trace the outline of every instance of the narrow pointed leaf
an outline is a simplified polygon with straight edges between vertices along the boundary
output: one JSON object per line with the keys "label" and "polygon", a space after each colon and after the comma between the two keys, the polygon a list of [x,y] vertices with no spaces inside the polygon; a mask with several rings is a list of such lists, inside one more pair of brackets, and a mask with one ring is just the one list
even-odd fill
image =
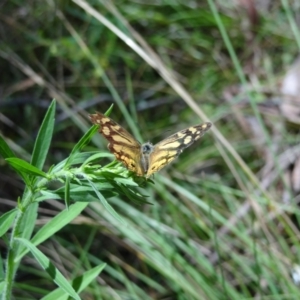
{"label": "narrow pointed leaf", "polygon": [[[78,293],[82,292],[95,278],[97,278],[106,265],[104,262],[103,264],[85,272],[84,274],[76,278],[72,281],[72,285],[77,292]],[[46,296],[40,299],[43,300],[53,300],[51,299],[60,300],[68,300],[68,295],[60,288],[58,288]]]}
{"label": "narrow pointed leaf", "polygon": [[7,231],[11,226],[17,213],[17,209],[13,209],[8,212],[4,214],[0,217],[0,237],[2,237]]}
{"label": "narrow pointed leaf", "polygon": [[88,180],[91,186],[104,207],[118,220],[124,224],[125,224],[125,222],[117,213],[107,201],[103,195],[99,192],[94,184],[94,183],[89,180]]}
{"label": "narrow pointed leaf", "polygon": [[[71,222],[74,218],[78,216],[81,212],[88,204],[87,202],[79,202],[74,204],[69,207],[69,210],[65,210],[61,212],[52,219],[39,230],[31,240],[31,241],[34,245],[38,245],[50,237],[66,225]],[[26,253],[28,251],[24,251],[15,259],[17,260],[21,259]]]}
{"label": "narrow pointed leaf", "polygon": [[39,176],[47,178],[48,177],[46,173],[40,170],[34,166],[23,160],[18,158],[7,158],[6,161],[15,169],[21,172],[26,173],[30,175]]}
{"label": "narrow pointed leaf", "polygon": [[72,162],[74,158],[75,154],[76,154],[84,147],[88,144],[93,135],[94,135],[96,131],[97,133],[98,127],[95,125],[89,129],[79,141],[73,148],[71,153],[69,157],[66,162],[65,167],[68,167]]}
{"label": "narrow pointed leaf", "polygon": [[54,120],[55,115],[56,103],[54,99],[49,107],[41,126],[36,139],[32,156],[31,163],[34,166],[40,169],[42,169],[49,149],[53,133],[55,118]]}
{"label": "narrow pointed leaf", "polygon": [[2,136],[0,134],[0,156],[1,154],[3,158],[15,157],[15,155],[6,142]]}
{"label": "narrow pointed leaf", "polygon": [[29,241],[25,239],[21,238],[16,238],[16,241],[17,240],[27,247],[27,248],[33,255],[42,268],[46,271],[55,283],[70,296],[74,299],[79,300],[81,299],[72,286],[68,281],[62,274],[51,262],[38,248]]}

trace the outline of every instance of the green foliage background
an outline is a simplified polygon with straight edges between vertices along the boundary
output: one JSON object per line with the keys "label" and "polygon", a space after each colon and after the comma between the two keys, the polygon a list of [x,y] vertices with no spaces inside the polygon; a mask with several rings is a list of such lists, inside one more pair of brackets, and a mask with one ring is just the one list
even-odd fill
{"label": "green foliage background", "polygon": [[[299,124],[283,113],[282,105],[286,100],[280,89],[284,75],[293,63],[300,48],[299,19],[300,8],[297,1],[152,1],[25,1],[14,0],[0,4],[0,79],[1,83],[0,120],[0,189],[1,277],[0,290],[3,299],[67,299],[68,295],[76,299],[299,299],[299,190],[295,187],[299,149]],[[107,153],[106,142],[89,123],[88,114],[109,109],[114,104],[110,116],[140,140],[156,142],[181,129],[209,120],[214,126],[203,138],[188,149],[172,164],[147,182],[130,174]]]}

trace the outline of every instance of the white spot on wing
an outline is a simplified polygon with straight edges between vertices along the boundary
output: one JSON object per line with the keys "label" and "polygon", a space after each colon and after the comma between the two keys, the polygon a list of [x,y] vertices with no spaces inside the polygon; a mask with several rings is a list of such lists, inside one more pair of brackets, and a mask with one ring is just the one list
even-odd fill
{"label": "white spot on wing", "polygon": [[102,133],[105,135],[110,135],[110,131],[108,127],[103,127],[102,129]]}

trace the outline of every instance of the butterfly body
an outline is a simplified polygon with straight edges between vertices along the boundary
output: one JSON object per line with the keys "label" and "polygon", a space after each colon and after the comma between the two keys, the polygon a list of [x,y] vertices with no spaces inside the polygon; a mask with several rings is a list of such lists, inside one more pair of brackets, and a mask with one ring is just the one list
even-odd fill
{"label": "butterfly body", "polygon": [[121,161],[125,166],[128,169],[134,172],[139,176],[144,176],[148,177],[155,173],[175,159],[184,149],[188,147],[201,137],[210,128],[212,124],[208,122],[198,125],[192,126],[176,133],[154,145],[149,142],[142,144],[138,141],[122,127],[110,118],[98,112],[89,116],[92,122],[96,125],[101,125],[99,132],[109,141],[108,148],[115,156],[117,160]]}

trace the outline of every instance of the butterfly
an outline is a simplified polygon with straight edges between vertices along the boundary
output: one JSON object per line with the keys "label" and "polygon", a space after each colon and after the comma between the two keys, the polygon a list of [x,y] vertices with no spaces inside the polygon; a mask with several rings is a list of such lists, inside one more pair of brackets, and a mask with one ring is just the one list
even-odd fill
{"label": "butterfly", "polygon": [[128,132],[122,127],[110,118],[98,112],[95,114],[91,114],[89,117],[94,125],[100,125],[99,131],[109,142],[108,147],[109,151],[115,155],[116,159],[122,162],[126,168],[140,176],[146,176],[147,178],[161,169],[177,158],[182,151],[191,145],[202,136],[211,128],[212,124],[208,122],[201,124],[192,126],[176,133],[163,140],[155,145],[149,142],[142,144],[138,141]]}

